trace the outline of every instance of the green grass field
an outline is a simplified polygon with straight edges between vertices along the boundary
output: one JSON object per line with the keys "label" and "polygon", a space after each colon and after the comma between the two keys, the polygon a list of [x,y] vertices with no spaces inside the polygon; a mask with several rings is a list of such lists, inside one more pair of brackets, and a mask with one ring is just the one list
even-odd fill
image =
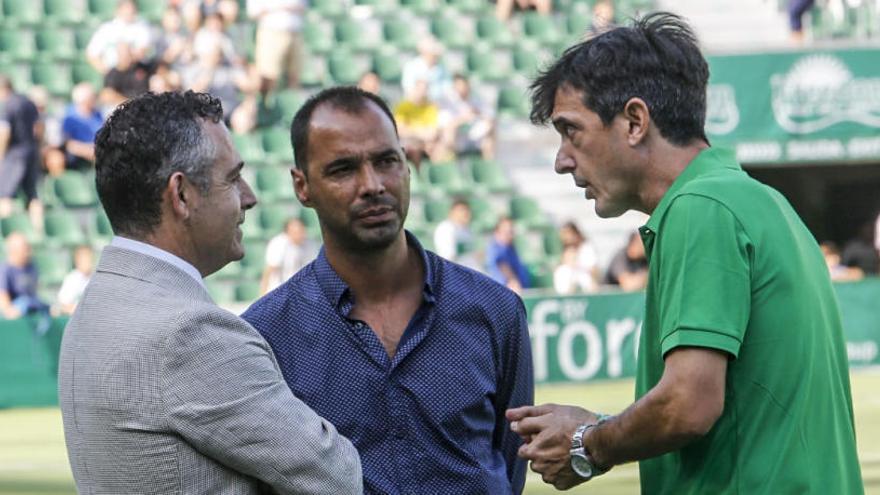
{"label": "green grass field", "polygon": [[[43,495],[74,494],[75,490],[66,457],[59,409],[53,408],[41,409],[17,409],[0,411],[0,494]],[[852,380],[860,458],[867,494],[880,495],[880,369],[853,373]],[[633,383],[630,379],[617,381],[585,385],[545,386],[536,390],[536,400],[540,403],[549,402],[577,404],[600,411],[617,412],[632,401]],[[635,464],[617,467],[606,475],[567,493],[594,493],[606,495],[618,495],[638,493],[638,473]],[[527,482],[525,493],[532,495],[556,493],[555,489],[542,483],[538,476],[530,476]]]}

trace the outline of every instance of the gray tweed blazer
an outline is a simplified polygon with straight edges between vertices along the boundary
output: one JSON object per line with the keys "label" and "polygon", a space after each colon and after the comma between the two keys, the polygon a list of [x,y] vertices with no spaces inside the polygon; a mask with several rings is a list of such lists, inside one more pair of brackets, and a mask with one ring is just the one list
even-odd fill
{"label": "gray tweed blazer", "polygon": [[351,443],[289,391],[267,342],[248,323],[215,305],[203,287],[180,269],[162,260],[110,245],[104,249],[95,274],[64,333],[59,365],[59,393],[68,455],[80,494],[251,494],[269,491],[284,494],[351,494],[363,492],[360,459]]}

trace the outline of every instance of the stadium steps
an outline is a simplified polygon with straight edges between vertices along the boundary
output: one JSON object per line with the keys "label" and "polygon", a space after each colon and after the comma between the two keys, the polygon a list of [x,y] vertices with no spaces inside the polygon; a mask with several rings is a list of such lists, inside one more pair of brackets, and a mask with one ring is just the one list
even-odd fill
{"label": "stadium steps", "polygon": [[693,25],[703,49],[711,52],[748,51],[759,49],[766,51],[771,48],[790,47],[788,22],[784,7],[780,8],[778,2],[765,0],[657,0],[657,8],[682,15]]}

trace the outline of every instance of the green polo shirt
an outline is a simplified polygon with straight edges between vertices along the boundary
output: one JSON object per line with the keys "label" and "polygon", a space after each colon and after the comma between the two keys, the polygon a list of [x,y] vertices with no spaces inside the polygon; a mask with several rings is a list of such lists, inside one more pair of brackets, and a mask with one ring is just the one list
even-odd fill
{"label": "green polo shirt", "polygon": [[716,349],[729,355],[723,413],[707,435],[679,450],[640,463],[642,494],[861,494],[863,489],[857,455],[846,350],[838,308],[826,265],[814,239],[782,194],[750,178],[736,162],[732,151],[710,148],[702,151],[673,183],[641,231],[649,263],[646,315],[641,335],[638,363],[637,397],[643,396],[660,381],[664,368],[664,354],[682,345]]}

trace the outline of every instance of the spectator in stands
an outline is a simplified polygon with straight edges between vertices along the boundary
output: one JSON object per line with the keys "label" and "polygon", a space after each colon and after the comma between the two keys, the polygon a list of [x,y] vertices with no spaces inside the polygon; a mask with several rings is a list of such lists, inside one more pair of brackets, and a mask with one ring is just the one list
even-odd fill
{"label": "spectator in stands", "polygon": [[255,64],[261,80],[260,87],[261,94],[265,95],[275,87],[282,76],[286,76],[288,88],[298,87],[300,70],[303,54],[303,42],[300,33],[302,29],[306,7],[305,0],[247,0],[247,15],[257,21],[255,53]]}
{"label": "spectator in stands", "polygon": [[150,49],[152,45],[151,30],[148,24],[138,17],[137,6],[135,0],[120,0],[113,19],[101,25],[95,32],[86,48],[86,57],[89,63],[101,74],[106,74],[113,68],[119,66],[120,45],[126,45],[129,49],[127,55],[133,65],[148,60]]}
{"label": "spectator in stands", "polygon": [[247,132],[255,126],[256,116],[256,107],[253,103],[241,104],[247,99],[254,100],[258,83],[254,74],[248,74],[245,69],[224,63],[224,58],[220,45],[215,45],[212,50],[207,50],[198,57],[194,63],[182,69],[182,78],[184,86],[197,92],[204,92],[209,93],[221,100],[223,106],[225,118],[234,132],[241,133]]}
{"label": "spectator in stands", "polygon": [[239,66],[243,64],[243,60],[237,55],[235,48],[231,39],[224,31],[225,27],[222,16],[218,11],[205,17],[202,27],[194,34],[192,45],[193,56],[197,59],[204,57],[213,57],[213,51],[219,48],[222,54],[222,64]]}
{"label": "spectator in stands", "polygon": [[593,36],[597,35],[610,29],[615,26],[615,15],[614,4],[612,0],[598,0],[593,7],[593,15],[590,27],[589,28],[589,34]]}
{"label": "spectator in stands", "polygon": [[874,245],[879,257],[880,255],[880,215],[879,213],[875,221],[874,234]]}
{"label": "spectator in stands", "polygon": [[105,74],[104,81],[104,87],[101,92],[101,100],[107,107],[114,107],[127,100],[147,92],[149,88],[150,66],[134,58],[131,47],[125,43],[120,43],[117,47],[117,54],[116,65]]}
{"label": "spectator in stands", "polygon": [[454,150],[456,154],[479,152],[484,159],[493,159],[495,152],[495,120],[494,109],[488,105],[472,92],[468,79],[463,74],[456,74],[453,78],[453,88],[440,102],[440,119],[443,136],[444,148]]}
{"label": "spectator in stands", "polygon": [[802,44],[804,39],[803,28],[803,15],[812,8],[816,0],[789,0],[788,5],[788,10],[790,33],[791,40],[797,44]]}
{"label": "spectator in stands", "polygon": [[191,55],[191,42],[190,38],[184,30],[181,14],[177,8],[170,6],[164,10],[161,22],[161,26],[153,37],[154,41],[154,46],[153,50],[155,58],[156,64],[163,64],[170,67],[176,67],[179,63],[187,60]]}
{"label": "spectator in stands", "polygon": [[588,241],[574,222],[568,221],[560,228],[559,235],[563,246],[563,250],[561,262],[554,271],[554,287],[559,294],[569,294],[577,292],[584,292],[589,293],[594,292],[598,289],[599,275],[598,258],[592,243]]}
{"label": "spectator in stands", "polygon": [[507,21],[510,17],[514,7],[520,10],[526,10],[535,9],[539,14],[547,15],[551,13],[552,9],[552,0],[496,0],[496,17],[503,21]]}
{"label": "spectator in stands", "polygon": [[74,250],[74,269],[65,276],[57,296],[58,308],[61,313],[67,315],[73,314],[94,272],[94,254],[92,248],[86,244],[78,247]]}
{"label": "spectator in stands", "polygon": [[364,91],[377,95],[380,95],[381,91],[381,80],[377,74],[371,70],[362,75],[357,84],[357,87]]}
{"label": "spectator in stands", "polygon": [[39,231],[43,226],[43,207],[37,196],[37,185],[40,173],[40,152],[36,132],[39,116],[37,108],[25,95],[15,92],[11,81],[7,76],[0,74],[0,218],[8,217],[13,211],[13,200],[19,192],[23,193],[32,224]]}
{"label": "spectator in stands", "polygon": [[605,276],[604,283],[618,286],[624,291],[637,291],[642,290],[647,286],[648,274],[648,265],[643,244],[637,232],[629,236],[626,246],[619,251],[612,259]]}
{"label": "spectator in stands", "polygon": [[845,244],[843,250],[841,257],[841,263],[848,267],[853,267],[861,269],[866,275],[877,275],[880,271],[880,255],[874,244],[874,226],[873,221],[868,221],[863,224],[859,230],[856,237]]}
{"label": "spectator in stands", "polygon": [[242,61],[245,62],[242,50],[252,42],[253,32],[243,23],[238,22],[240,11],[240,6],[238,0],[220,0],[217,6],[217,12],[222,16],[224,27],[224,32],[232,41],[234,47],[238,47],[236,51]]}
{"label": "spectator in stands", "polygon": [[66,159],[63,149],[64,142],[62,128],[62,118],[50,112],[48,108],[51,97],[48,91],[45,87],[39,85],[31,87],[27,95],[35,106],[38,113],[38,120],[35,131],[35,138],[39,144],[42,168],[49,176],[58,176],[64,172]]}
{"label": "spectator in stands", "polygon": [[16,319],[31,314],[38,315],[35,331],[39,334],[43,334],[48,330],[51,323],[49,316],[49,306],[40,299],[37,293],[38,285],[38,271],[31,259],[31,247],[25,236],[17,232],[12,232],[6,239],[6,262],[0,265],[0,316],[6,319]]}
{"label": "spectator in stands", "polygon": [[452,158],[451,149],[444,146],[441,139],[441,132],[439,116],[439,107],[428,97],[428,84],[426,80],[421,80],[416,82],[409,94],[394,107],[394,116],[397,121],[399,134],[408,158],[418,169],[425,156],[436,162],[440,162]]}
{"label": "spectator in stands", "polygon": [[434,249],[439,256],[471,268],[480,270],[480,266],[475,257],[474,237],[470,227],[472,213],[468,202],[461,198],[457,198],[453,202],[449,210],[447,218],[438,223],[433,235]]}
{"label": "spectator in stands", "polygon": [[66,169],[73,170],[82,170],[91,169],[94,164],[94,139],[104,120],[100,112],[96,107],[97,94],[89,82],[81,82],[74,87],[71,94],[72,102],[66,111],[62,124],[62,128],[66,158]]}
{"label": "spectator in stands", "polygon": [[527,269],[521,261],[513,243],[515,232],[513,220],[508,217],[502,217],[496,224],[486,250],[486,262],[488,275],[493,279],[519,294],[522,290],[530,287],[530,277]]}
{"label": "spectator in stands", "polygon": [[830,276],[833,281],[854,281],[864,279],[864,273],[860,268],[854,267],[849,267],[841,263],[841,253],[837,244],[832,241],[825,241],[820,244],[820,249],[824,257]]}
{"label": "spectator in stands", "polygon": [[416,90],[416,85],[423,81],[427,81],[428,87],[428,97],[434,101],[439,101],[445,97],[450,89],[451,81],[451,76],[441,59],[443,52],[443,46],[436,38],[428,36],[421,39],[417,45],[418,55],[404,64],[402,70],[401,84],[404,96]]}
{"label": "spectator in stands", "polygon": [[315,258],[317,254],[317,248],[312,241],[308,239],[306,227],[302,220],[298,218],[291,218],[286,222],[284,231],[271,239],[266,247],[265,260],[266,265],[261,280],[261,294],[265,294],[279,286]]}

